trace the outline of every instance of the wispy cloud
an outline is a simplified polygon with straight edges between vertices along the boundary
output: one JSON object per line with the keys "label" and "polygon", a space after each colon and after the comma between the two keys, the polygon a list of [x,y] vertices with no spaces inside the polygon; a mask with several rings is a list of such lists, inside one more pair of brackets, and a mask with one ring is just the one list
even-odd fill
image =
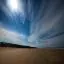
{"label": "wispy cloud", "polygon": [[[22,1],[23,8],[22,6],[23,10],[23,14],[22,12],[18,14],[16,12],[15,14],[11,13],[11,12],[5,3],[4,0],[2,1],[3,0],[1,0],[0,5],[0,29],[1,27],[0,32],[0,40],[2,40],[2,39],[6,41],[10,41],[21,45],[21,44],[25,45],[24,44],[37,47],[54,47],[63,46],[64,38],[63,40],[64,36],[64,1],[62,0],[36,0],[38,1],[34,0],[20,0],[21,3]],[[22,34],[26,36],[25,40],[27,41],[24,41],[23,37],[22,39],[20,35],[22,35]],[[8,27],[11,31],[7,30]],[[7,28],[2,28],[2,26],[5,27]],[[11,37],[14,35],[14,38]],[[29,34],[28,35],[28,36],[25,35]],[[22,44],[21,42],[22,40]],[[8,0],[5,0],[6,1]],[[2,33],[4,34],[1,34]]]}
{"label": "wispy cloud", "polygon": [[[58,38],[55,39],[53,38],[54,42],[57,43],[58,43],[58,41],[60,41],[61,41],[62,37],[61,36],[61,40],[60,37],[54,36],[57,34],[64,33],[63,27],[64,21],[64,17],[63,19],[64,13],[64,5],[63,0],[47,0],[49,1],[45,0],[42,0],[41,4],[40,5],[40,9],[39,9],[35,11],[39,11],[38,12],[34,20],[32,21],[31,26],[30,33],[31,33],[28,39],[28,41],[32,43],[36,43],[36,44],[41,46],[45,46],[44,41],[46,44],[47,39],[50,38],[52,38],[53,36]],[[52,43],[52,39],[50,42],[50,39],[49,39],[49,43]],[[43,40],[46,39],[45,41]],[[56,40],[58,40],[57,42]],[[63,41],[64,41],[63,39],[62,42]],[[56,44],[58,45],[60,44]],[[34,13],[34,10],[33,11]]]}

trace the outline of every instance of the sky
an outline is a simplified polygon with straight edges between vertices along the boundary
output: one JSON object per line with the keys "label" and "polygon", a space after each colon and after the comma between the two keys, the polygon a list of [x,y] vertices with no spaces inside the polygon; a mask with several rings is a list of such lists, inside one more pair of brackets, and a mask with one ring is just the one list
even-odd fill
{"label": "sky", "polygon": [[0,0],[0,42],[4,42],[16,44],[30,46],[41,48],[49,47],[62,48],[64,47],[64,0]]}

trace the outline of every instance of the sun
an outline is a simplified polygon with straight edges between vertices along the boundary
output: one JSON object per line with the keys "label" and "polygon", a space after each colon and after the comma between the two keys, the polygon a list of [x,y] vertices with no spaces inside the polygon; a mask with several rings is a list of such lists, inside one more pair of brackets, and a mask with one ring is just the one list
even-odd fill
{"label": "sun", "polygon": [[7,0],[7,5],[10,11],[15,12],[19,12],[21,8],[21,12],[22,10],[22,8],[20,4],[20,0]]}

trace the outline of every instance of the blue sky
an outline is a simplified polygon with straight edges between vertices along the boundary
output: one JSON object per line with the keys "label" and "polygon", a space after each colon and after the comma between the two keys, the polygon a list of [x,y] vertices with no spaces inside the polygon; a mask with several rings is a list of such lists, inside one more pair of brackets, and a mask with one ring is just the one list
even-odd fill
{"label": "blue sky", "polygon": [[[16,44],[25,45],[33,46],[41,48],[44,47],[64,47],[64,0],[18,0],[20,5],[14,3],[12,7],[11,7],[12,3],[11,5],[9,1],[17,2],[15,1],[17,0],[12,1],[14,0],[0,0],[0,28],[1,28],[0,32],[2,32],[0,37],[0,40],[8,42],[7,41],[9,42],[10,39],[11,44],[12,43],[13,43],[17,42],[12,39],[7,38],[11,36],[9,35],[4,38],[3,33],[5,32],[6,34],[6,30],[8,32],[12,31],[11,32],[15,33],[15,32],[19,34],[20,41],[18,39],[19,43],[18,41]],[[20,36],[20,35],[24,35],[25,37],[25,39]],[[10,34],[13,36],[13,34],[9,33]],[[15,39],[16,40],[19,38]],[[12,8],[12,11],[11,9]],[[3,29],[5,30],[2,30]],[[22,42],[23,41],[25,42]]]}

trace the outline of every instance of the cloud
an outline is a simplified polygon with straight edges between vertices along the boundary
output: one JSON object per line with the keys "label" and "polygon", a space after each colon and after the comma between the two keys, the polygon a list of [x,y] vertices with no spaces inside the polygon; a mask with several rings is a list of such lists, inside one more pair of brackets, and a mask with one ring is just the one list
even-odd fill
{"label": "cloud", "polygon": [[[63,29],[64,25],[64,17],[63,19],[64,15],[64,1],[62,0],[36,0],[38,1],[34,0],[19,0],[22,1],[23,9],[24,15],[20,14],[12,14],[6,5],[7,4],[4,4],[2,0],[0,3],[0,8],[1,6],[0,15],[0,41],[3,41],[10,42],[22,45],[26,44],[24,45],[26,45],[38,47],[54,47],[63,46],[63,43],[60,42],[64,42],[64,27]],[[20,36],[23,34],[24,35],[27,37],[25,39],[21,38],[24,36]],[[5,27],[7,28],[2,28],[2,26]],[[7,29],[8,27],[10,30],[10,31]],[[19,34],[20,32],[21,34]],[[13,39],[12,37],[13,35]]]}
{"label": "cloud", "polygon": [[[47,45],[43,43],[45,42],[46,43],[47,39],[50,38],[49,40],[49,44],[50,43],[54,42],[58,44],[56,45],[58,45],[59,40],[61,42],[62,37],[61,36],[61,40],[59,36],[55,36],[57,34],[63,33],[64,35],[64,31],[62,27],[63,27],[64,21],[63,16],[64,18],[64,7],[63,9],[64,4],[62,2],[64,1],[60,0],[62,1],[58,0],[60,1],[56,0],[52,1],[54,0],[48,0],[48,2],[43,0],[43,1],[40,5],[40,9],[35,11],[38,11],[37,16],[36,14],[35,21],[34,19],[31,23],[30,35],[28,39],[28,41],[32,43],[36,43],[36,45],[42,46],[42,47]],[[51,38],[54,39],[52,41]],[[56,38],[52,38],[53,37],[53,36]],[[64,40],[62,40],[63,41],[64,43]],[[46,40],[44,40],[45,38]],[[58,41],[56,41],[57,39]]]}

